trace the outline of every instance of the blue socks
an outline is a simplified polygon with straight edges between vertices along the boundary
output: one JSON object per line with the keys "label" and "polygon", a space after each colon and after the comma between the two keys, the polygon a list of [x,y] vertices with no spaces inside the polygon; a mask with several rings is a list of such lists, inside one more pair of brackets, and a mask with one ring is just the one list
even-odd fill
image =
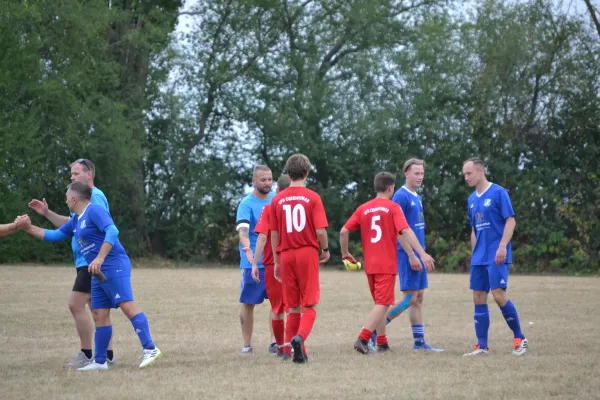
{"label": "blue socks", "polygon": [[414,341],[415,339],[415,345],[417,346],[421,346],[425,343],[424,338],[424,326],[421,324],[417,324],[415,325],[411,325]]}
{"label": "blue socks", "polygon": [[475,305],[474,312],[474,319],[475,331],[478,341],[478,345],[483,349],[488,349],[488,332],[490,324],[490,319],[488,305],[486,304],[482,304],[480,305]]}
{"label": "blue socks", "polygon": [[143,312],[136,315],[130,320],[139,339],[144,349],[151,350],[155,348],[155,346],[152,340],[150,333],[148,321],[144,313]]}
{"label": "blue socks", "polygon": [[94,358],[95,362],[99,364],[103,364],[106,362],[107,356],[108,347],[112,336],[112,326],[108,325],[110,326],[97,327],[95,331],[95,353]]}
{"label": "blue socks", "polygon": [[519,338],[523,339],[525,337],[522,332],[520,327],[520,323],[517,311],[513,303],[509,300],[503,307],[499,307],[509,327],[513,332],[515,338]]}

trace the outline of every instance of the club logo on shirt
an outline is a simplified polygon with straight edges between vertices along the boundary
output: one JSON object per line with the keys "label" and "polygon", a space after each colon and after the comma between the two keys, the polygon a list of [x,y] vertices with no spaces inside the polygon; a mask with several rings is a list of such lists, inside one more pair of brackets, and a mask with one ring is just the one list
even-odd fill
{"label": "club logo on shirt", "polygon": [[489,199],[485,199],[484,201],[484,205],[485,207],[489,207],[491,204],[491,200]]}
{"label": "club logo on shirt", "polygon": [[86,220],[82,220],[80,224],[80,229],[84,229],[86,226]]}

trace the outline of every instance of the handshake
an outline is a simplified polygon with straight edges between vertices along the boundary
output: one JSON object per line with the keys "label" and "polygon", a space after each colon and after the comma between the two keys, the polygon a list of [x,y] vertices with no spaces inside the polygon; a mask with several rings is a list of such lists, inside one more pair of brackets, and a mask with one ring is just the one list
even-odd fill
{"label": "handshake", "polygon": [[15,226],[15,230],[26,230],[32,226],[30,218],[26,213],[25,215],[19,216],[15,219],[14,224]]}

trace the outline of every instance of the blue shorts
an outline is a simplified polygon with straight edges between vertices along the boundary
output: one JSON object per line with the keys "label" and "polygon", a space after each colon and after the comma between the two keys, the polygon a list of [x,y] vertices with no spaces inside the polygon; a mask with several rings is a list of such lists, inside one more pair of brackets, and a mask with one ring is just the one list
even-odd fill
{"label": "blue shorts", "polygon": [[102,283],[98,282],[96,279],[92,279],[91,304],[91,309],[102,309],[117,308],[120,303],[128,301],[134,301],[131,284],[131,280],[130,276],[119,276],[110,278]]}
{"label": "blue shorts", "polygon": [[472,265],[470,268],[470,290],[488,292],[494,289],[507,289],[508,278],[509,272],[510,264],[496,265],[494,262],[493,264],[483,265]]}
{"label": "blue shorts", "polygon": [[265,282],[264,268],[259,268],[259,274],[260,282],[258,283],[254,281],[251,275],[251,268],[243,268],[241,271],[241,290],[239,302],[243,304],[262,304],[267,297]]}
{"label": "blue shorts", "polygon": [[398,250],[397,254],[398,262],[398,271],[400,283],[400,291],[415,290],[423,290],[428,288],[428,279],[426,270],[423,265],[422,271],[414,271],[410,266],[407,254],[403,251]]}

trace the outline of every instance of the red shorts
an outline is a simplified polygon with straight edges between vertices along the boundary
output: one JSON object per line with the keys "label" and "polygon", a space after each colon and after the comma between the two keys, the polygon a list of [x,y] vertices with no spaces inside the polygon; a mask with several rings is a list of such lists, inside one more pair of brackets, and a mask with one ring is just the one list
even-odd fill
{"label": "red shorts", "polygon": [[391,305],[395,304],[394,291],[395,290],[396,274],[368,274],[367,277],[370,290],[374,301],[376,305]]}
{"label": "red shorts", "polygon": [[291,309],[300,306],[313,306],[319,303],[320,298],[319,261],[319,257],[318,250],[313,247],[302,247],[302,248],[286,250],[280,254],[280,273],[282,280],[284,304]]}
{"label": "red shorts", "polygon": [[265,264],[265,271],[264,276],[267,295],[271,305],[271,309],[274,314],[280,314],[284,312],[284,306],[283,297],[282,286],[281,282],[277,281],[274,275],[274,264]]}

